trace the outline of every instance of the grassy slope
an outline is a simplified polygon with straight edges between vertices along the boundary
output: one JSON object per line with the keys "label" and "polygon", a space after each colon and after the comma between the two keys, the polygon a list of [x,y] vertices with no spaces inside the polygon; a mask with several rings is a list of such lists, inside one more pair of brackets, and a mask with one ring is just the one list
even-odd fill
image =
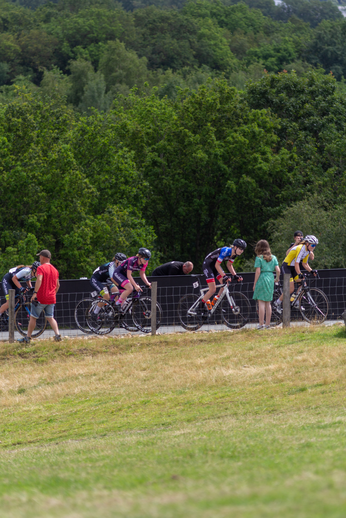
{"label": "grassy slope", "polygon": [[250,331],[116,339],[70,340],[59,344],[42,340],[29,349],[4,344],[0,346],[0,384],[1,396],[0,419],[0,473],[0,508],[2,517],[139,517],[273,517],[340,517],[346,514],[345,410],[346,334],[343,327],[335,326],[331,328],[295,328],[290,330]]}

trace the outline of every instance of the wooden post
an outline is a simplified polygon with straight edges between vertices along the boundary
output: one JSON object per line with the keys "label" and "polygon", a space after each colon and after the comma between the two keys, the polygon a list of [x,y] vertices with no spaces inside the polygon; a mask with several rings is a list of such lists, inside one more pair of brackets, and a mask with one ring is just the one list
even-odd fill
{"label": "wooden post", "polygon": [[291,275],[286,273],[285,275],[284,273],[283,288],[283,327],[290,327],[290,281]]}
{"label": "wooden post", "polygon": [[151,333],[153,336],[156,335],[156,322],[157,314],[156,316],[157,291],[157,282],[153,282],[151,286],[151,327],[152,331]]}
{"label": "wooden post", "polygon": [[14,312],[15,304],[15,290],[10,288],[9,293],[9,341],[10,343],[14,343],[14,334],[15,324],[14,326],[15,316]]}

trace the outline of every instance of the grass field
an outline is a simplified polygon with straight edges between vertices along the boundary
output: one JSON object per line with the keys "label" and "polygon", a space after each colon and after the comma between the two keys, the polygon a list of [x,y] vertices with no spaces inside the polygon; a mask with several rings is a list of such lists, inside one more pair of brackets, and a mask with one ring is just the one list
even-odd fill
{"label": "grass field", "polygon": [[346,333],[343,325],[329,327],[278,329],[262,331],[246,330],[237,332],[181,334],[151,337],[72,339],[57,343],[47,340],[37,341],[27,349],[19,345],[0,344],[0,518],[109,518],[114,517],[143,518],[304,517],[346,517]]}

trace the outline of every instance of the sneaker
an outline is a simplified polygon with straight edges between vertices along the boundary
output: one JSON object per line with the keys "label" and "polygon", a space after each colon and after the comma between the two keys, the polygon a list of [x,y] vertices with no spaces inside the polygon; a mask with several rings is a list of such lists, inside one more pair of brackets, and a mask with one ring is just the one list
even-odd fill
{"label": "sneaker", "polygon": [[259,330],[261,330],[265,328],[265,325],[259,325],[261,324],[257,325],[256,329]]}
{"label": "sneaker", "polygon": [[26,336],[18,340],[17,341],[17,342],[22,343],[29,343],[31,342],[31,338],[27,336]]}
{"label": "sneaker", "polygon": [[265,325],[265,329],[271,329],[271,325]]}
{"label": "sneaker", "polygon": [[62,339],[62,338],[60,334],[54,336],[54,341],[61,341]]}

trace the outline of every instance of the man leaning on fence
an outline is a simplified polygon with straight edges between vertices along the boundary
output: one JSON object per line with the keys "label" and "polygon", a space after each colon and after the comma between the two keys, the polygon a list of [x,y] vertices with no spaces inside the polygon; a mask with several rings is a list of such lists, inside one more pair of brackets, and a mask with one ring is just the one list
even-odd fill
{"label": "man leaning on fence", "polygon": [[17,341],[24,343],[29,343],[31,340],[31,335],[35,328],[36,322],[43,310],[45,311],[45,315],[55,334],[54,339],[56,341],[61,341],[61,336],[59,333],[58,325],[54,317],[54,309],[56,302],[56,294],[60,286],[59,279],[59,274],[56,268],[51,263],[50,265],[51,254],[49,250],[43,250],[37,254],[41,264],[37,269],[35,288],[31,301],[31,313],[28,328],[27,336]]}
{"label": "man leaning on fence", "polygon": [[179,261],[172,261],[162,265],[158,267],[152,272],[151,276],[160,276],[181,275],[185,275],[190,273],[193,269],[193,263],[189,261],[184,263]]}

